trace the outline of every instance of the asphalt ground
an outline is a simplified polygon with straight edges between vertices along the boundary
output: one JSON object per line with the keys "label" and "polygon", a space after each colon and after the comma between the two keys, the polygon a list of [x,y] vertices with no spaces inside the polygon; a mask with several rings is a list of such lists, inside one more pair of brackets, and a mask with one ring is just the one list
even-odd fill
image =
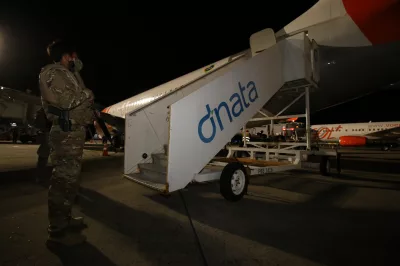
{"label": "asphalt ground", "polygon": [[[83,232],[89,237],[86,244],[73,248],[48,249],[45,244],[47,236],[47,184],[37,184],[28,175],[34,173],[37,145],[0,145],[0,239],[0,265],[398,265],[400,261],[397,250],[400,233],[400,173],[395,171],[398,164],[397,160],[362,159],[358,158],[346,159],[342,162],[343,171],[340,176],[322,177],[318,172],[296,171],[253,177],[250,182],[249,193],[243,200],[235,203],[228,202],[220,196],[218,183],[191,185],[167,198],[155,192],[123,178],[123,153],[111,153],[108,157],[101,157],[101,149],[90,147],[86,150],[82,173],[83,182],[74,213],[84,216],[90,227]],[[47,179],[52,172],[49,166]]]}

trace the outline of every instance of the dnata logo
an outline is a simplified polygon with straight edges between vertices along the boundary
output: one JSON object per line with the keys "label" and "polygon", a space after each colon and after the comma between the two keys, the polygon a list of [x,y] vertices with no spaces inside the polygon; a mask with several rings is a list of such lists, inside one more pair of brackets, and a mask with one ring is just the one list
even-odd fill
{"label": "dnata logo", "polygon": [[[233,122],[233,117],[237,118],[244,112],[245,108],[249,107],[251,103],[255,102],[258,98],[258,95],[255,82],[249,81],[246,87],[242,86],[240,82],[238,83],[239,91],[232,94],[229,99],[230,104],[224,101],[219,104],[218,107],[211,110],[209,104],[206,105],[206,110],[207,114],[199,121],[198,128],[198,134],[201,141],[205,143],[209,143],[213,141],[217,132],[216,123],[213,115],[215,112],[215,117],[218,123],[220,131],[224,131],[224,126],[221,117],[221,112],[225,111],[230,122]],[[212,129],[210,134],[206,134],[207,136],[204,135],[203,128],[208,120],[211,124]],[[246,101],[245,92],[247,92],[248,97],[248,101]]]}

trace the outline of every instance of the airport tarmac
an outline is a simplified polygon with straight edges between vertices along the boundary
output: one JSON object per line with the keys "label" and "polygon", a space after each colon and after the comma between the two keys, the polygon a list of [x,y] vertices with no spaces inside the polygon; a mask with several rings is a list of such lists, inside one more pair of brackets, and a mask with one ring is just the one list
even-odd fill
{"label": "airport tarmac", "polygon": [[[101,150],[86,150],[82,174],[83,181],[78,204],[74,214],[85,216],[90,228],[85,231],[89,241],[80,247],[65,249],[47,249],[45,245],[47,221],[47,187],[36,184],[28,178],[21,178],[35,165],[37,145],[0,145],[0,177],[9,177],[0,187],[0,265],[397,265],[400,261],[397,252],[397,245],[400,234],[400,172],[380,170],[381,164],[398,165],[395,159],[373,165],[371,160],[344,160],[342,176],[322,177],[316,172],[294,171],[252,178],[249,193],[242,201],[235,203],[228,202],[220,196],[218,183],[191,185],[181,193],[175,193],[166,198],[153,191],[125,179],[121,175],[123,167],[123,153],[110,153],[109,157],[100,156]],[[363,171],[351,169],[354,164],[364,165]],[[193,231],[186,209],[189,213],[196,233]]]}

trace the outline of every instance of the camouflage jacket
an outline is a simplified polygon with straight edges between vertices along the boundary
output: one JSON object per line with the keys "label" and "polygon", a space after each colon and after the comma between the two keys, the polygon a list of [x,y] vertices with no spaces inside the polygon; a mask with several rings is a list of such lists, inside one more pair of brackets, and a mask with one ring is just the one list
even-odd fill
{"label": "camouflage jacket", "polygon": [[83,87],[72,72],[60,64],[49,64],[42,69],[39,76],[39,81],[43,107],[46,113],[47,118],[52,121],[57,118],[53,115],[48,113],[47,108],[49,104],[62,109],[71,109],[70,114],[70,119],[74,120],[77,124],[85,125],[93,122],[93,112],[91,108],[93,99],[93,93],[88,89]]}

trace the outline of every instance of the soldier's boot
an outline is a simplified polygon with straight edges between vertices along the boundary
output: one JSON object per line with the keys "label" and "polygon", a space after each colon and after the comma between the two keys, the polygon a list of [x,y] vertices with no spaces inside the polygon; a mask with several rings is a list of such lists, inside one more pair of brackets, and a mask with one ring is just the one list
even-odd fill
{"label": "soldier's boot", "polygon": [[70,216],[69,224],[68,226],[72,229],[78,230],[82,230],[88,227],[88,225],[84,222],[84,218],[82,217],[74,217]]}
{"label": "soldier's boot", "polygon": [[54,245],[60,245],[69,247],[78,245],[83,244],[86,240],[86,236],[81,234],[80,232],[72,231],[73,230],[64,229],[64,230],[56,232],[49,232],[48,238],[46,244],[50,247]]}

